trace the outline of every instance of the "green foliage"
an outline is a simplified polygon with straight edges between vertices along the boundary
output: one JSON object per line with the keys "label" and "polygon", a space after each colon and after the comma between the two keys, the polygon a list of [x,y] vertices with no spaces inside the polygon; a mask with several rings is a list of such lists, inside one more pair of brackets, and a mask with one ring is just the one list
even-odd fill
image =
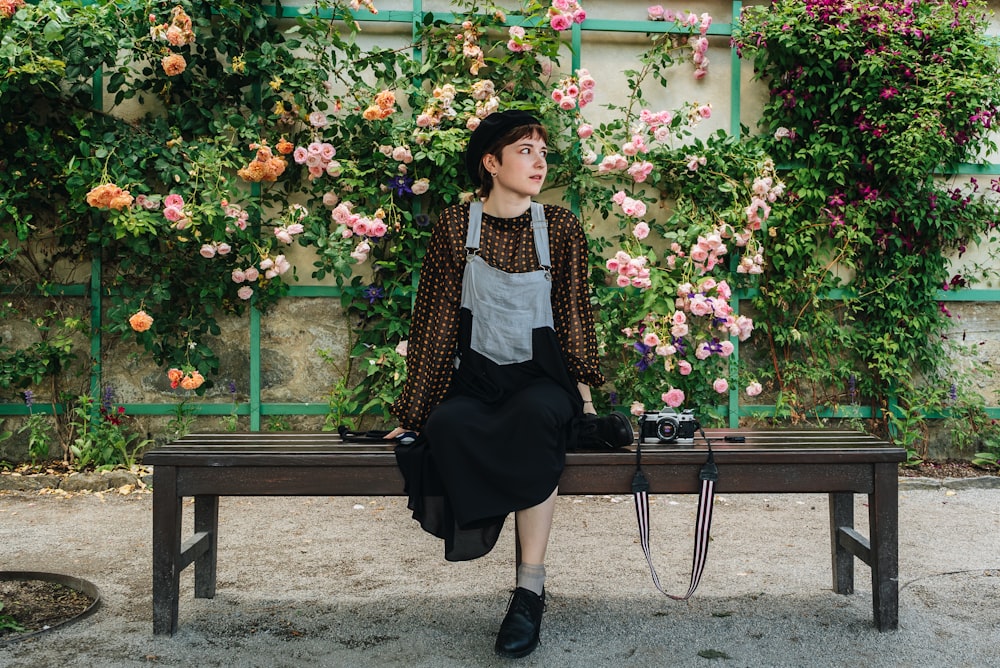
{"label": "green foliage", "polygon": [[182,401],[174,407],[171,417],[166,426],[167,433],[173,438],[179,438],[188,434],[190,431],[195,419],[195,411],[193,407],[187,405],[186,401]]}
{"label": "green foliage", "polygon": [[937,298],[938,290],[959,289],[978,277],[949,274],[949,255],[996,236],[998,182],[983,190],[973,178],[966,187],[946,183],[935,174],[997,148],[989,133],[1000,104],[1000,64],[996,47],[986,39],[986,8],[981,2],[878,2],[855,5],[809,0],[781,0],[771,5],[745,8],[734,41],[772,91],[759,124],[768,137],[767,151],[789,168],[785,176],[791,205],[776,210],[769,223],[770,263],[754,305],[769,345],[770,366],[761,373],[783,396],[797,396],[792,412],[800,416],[815,407],[846,403],[848,378],[857,383],[851,393],[876,407],[884,406],[895,391],[901,407],[887,418],[908,448],[918,440],[927,401],[916,377],[949,377],[949,358],[943,345],[951,316]]}
{"label": "green foliage", "polygon": [[31,413],[23,425],[18,429],[18,433],[28,432],[27,449],[33,464],[48,458],[53,442],[52,423],[50,418],[46,415],[38,413]]}
{"label": "green foliage", "polygon": [[69,452],[77,468],[83,469],[108,470],[116,468],[132,468],[135,464],[135,454],[150,443],[150,439],[140,439],[129,431],[128,417],[123,406],[113,404],[113,390],[109,387],[105,391],[101,404],[96,407],[94,398],[88,395],[81,395],[72,407],[70,424],[73,434]]}
{"label": "green foliage", "polygon": [[289,418],[283,415],[272,415],[268,417],[266,427],[267,431],[278,432],[291,430],[291,424]]}
{"label": "green foliage", "polygon": [[[48,312],[43,316],[36,318],[34,323],[40,339],[24,348],[12,350],[0,344],[0,388],[23,388],[42,384],[44,380],[67,370],[76,360],[77,352],[74,348],[71,334],[81,330],[81,322],[74,318],[67,318],[55,323],[56,312]],[[10,308],[10,315],[19,314],[19,309]]]}
{"label": "green foliage", "polygon": [[20,624],[17,621],[12,615],[3,613],[4,603],[0,600],[0,630],[18,633],[25,631],[25,628]]}

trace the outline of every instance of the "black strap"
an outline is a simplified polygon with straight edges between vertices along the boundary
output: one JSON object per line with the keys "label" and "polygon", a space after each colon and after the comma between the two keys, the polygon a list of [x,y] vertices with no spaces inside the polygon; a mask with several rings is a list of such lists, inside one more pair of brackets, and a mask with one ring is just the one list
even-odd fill
{"label": "black strap", "polygon": [[640,536],[641,545],[649,566],[653,583],[660,592],[674,600],[688,600],[698,587],[707,560],[712,514],[714,502],[714,490],[718,477],[718,469],[715,463],[710,441],[705,435],[704,431],[699,428],[702,437],[708,446],[708,457],[699,474],[702,485],[699,496],[695,538],[692,561],[691,579],[687,593],[682,596],[672,595],[665,591],[661,585],[652,561],[649,540],[650,527],[649,484],[641,468],[641,438],[636,448],[636,469],[632,485]]}
{"label": "black strap", "polygon": [[400,443],[407,445],[413,442],[417,436],[416,432],[406,431],[392,439],[385,438],[391,432],[387,431],[372,430],[363,432],[353,431],[344,425],[339,425],[338,432],[342,441],[346,443],[375,443],[379,444],[390,443]]}

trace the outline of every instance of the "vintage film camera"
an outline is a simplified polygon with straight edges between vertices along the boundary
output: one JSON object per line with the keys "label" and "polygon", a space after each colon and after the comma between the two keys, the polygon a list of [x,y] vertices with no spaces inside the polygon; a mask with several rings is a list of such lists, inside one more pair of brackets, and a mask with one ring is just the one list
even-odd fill
{"label": "vintage film camera", "polygon": [[666,407],[660,412],[647,412],[639,417],[640,442],[644,444],[667,444],[692,445],[695,432],[700,426],[694,415],[693,409],[685,409],[679,413],[671,407]]}

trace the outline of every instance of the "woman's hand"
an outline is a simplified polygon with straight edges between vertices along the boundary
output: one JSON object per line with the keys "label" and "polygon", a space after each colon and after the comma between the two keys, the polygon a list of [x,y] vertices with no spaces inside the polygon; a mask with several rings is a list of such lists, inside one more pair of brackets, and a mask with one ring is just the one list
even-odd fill
{"label": "woman's hand", "polygon": [[401,427],[397,427],[384,436],[385,440],[393,440],[405,433],[409,432],[414,434],[418,434],[420,432],[415,432],[411,430],[407,430]]}

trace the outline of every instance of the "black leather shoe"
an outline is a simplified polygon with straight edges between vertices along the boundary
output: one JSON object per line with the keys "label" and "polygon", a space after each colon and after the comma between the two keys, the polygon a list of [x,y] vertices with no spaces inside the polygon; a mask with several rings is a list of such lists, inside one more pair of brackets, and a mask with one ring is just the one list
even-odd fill
{"label": "black leather shoe", "polygon": [[523,657],[531,653],[539,643],[542,615],[545,605],[544,589],[541,597],[528,589],[518,587],[513,592],[506,615],[500,627],[495,644],[495,652],[502,657],[513,658]]}

